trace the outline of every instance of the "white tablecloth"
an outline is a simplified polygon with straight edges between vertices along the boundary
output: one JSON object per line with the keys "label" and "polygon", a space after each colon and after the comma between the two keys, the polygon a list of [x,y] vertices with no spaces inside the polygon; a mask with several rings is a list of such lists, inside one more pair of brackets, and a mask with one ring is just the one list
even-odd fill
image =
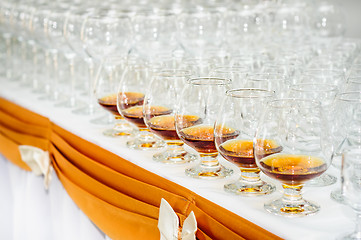
{"label": "white tablecloth", "polygon": [[[223,184],[236,180],[238,170],[232,165],[222,160],[224,164],[233,168],[236,173],[229,178],[220,180],[205,180],[188,178],[184,174],[184,169],[191,164],[179,166],[165,165],[152,161],[151,156],[156,152],[128,150],[125,146],[126,139],[104,137],[102,131],[111,126],[95,125],[89,122],[93,117],[72,114],[70,109],[62,108],[55,108],[53,102],[42,101],[28,89],[19,89],[19,83],[0,80],[0,96],[12,101],[33,111],[47,117],[53,122],[70,131],[134,163],[167,179],[183,186],[267,230],[285,239],[303,240],[321,239],[335,239],[344,233],[352,231],[354,227],[354,214],[351,209],[330,199],[330,192],[338,187],[338,183],[332,186],[316,188],[304,188],[304,197],[321,205],[321,211],[314,215],[301,218],[286,218],[269,214],[262,208],[265,202],[280,197],[280,184],[262,175],[264,179],[276,183],[278,190],[271,195],[251,198],[237,196],[227,193],[223,189]],[[0,162],[0,239],[88,239],[105,239],[104,234],[100,232],[74,204],[62,187],[58,179],[54,175],[49,192],[44,191],[41,177],[35,177],[32,173],[23,171],[1,157]],[[331,166],[328,171],[338,177],[339,171]]]}

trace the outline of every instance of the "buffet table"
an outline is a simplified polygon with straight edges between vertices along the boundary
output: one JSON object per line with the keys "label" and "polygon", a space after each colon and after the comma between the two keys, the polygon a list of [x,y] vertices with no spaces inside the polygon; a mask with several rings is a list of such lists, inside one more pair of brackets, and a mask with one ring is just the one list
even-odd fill
{"label": "buffet table", "polygon": [[[0,189],[2,197],[0,199],[0,239],[103,239],[108,237],[112,239],[159,239],[159,232],[157,227],[160,201],[165,198],[178,214],[181,224],[192,210],[195,214],[198,226],[197,239],[334,239],[346,232],[352,231],[354,214],[351,209],[330,199],[330,192],[338,187],[338,183],[332,186],[316,188],[304,187],[304,197],[321,205],[321,211],[315,215],[302,218],[287,218],[270,215],[263,208],[263,203],[279,196],[281,187],[278,183],[262,175],[263,179],[276,183],[278,191],[268,196],[249,198],[232,195],[223,191],[223,184],[236,180],[238,171],[235,166],[221,159],[222,163],[234,169],[235,173],[231,177],[220,180],[206,180],[189,178],[184,175],[184,169],[191,165],[166,165],[152,161],[151,157],[156,151],[136,151],[125,148],[126,138],[110,138],[103,135],[102,131],[110,127],[91,124],[91,117],[72,114],[71,109],[54,107],[54,102],[40,100],[38,95],[25,88],[20,88],[18,82],[11,82],[0,79],[0,172]],[[21,159],[18,148],[19,145],[31,145],[49,152],[54,170],[49,188],[45,190],[42,177],[35,176]],[[340,171],[330,166],[329,173],[338,176]]]}

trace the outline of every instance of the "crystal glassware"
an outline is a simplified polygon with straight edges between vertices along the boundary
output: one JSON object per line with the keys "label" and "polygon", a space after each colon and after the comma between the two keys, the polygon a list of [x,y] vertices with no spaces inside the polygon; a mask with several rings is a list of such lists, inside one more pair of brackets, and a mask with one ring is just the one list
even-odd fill
{"label": "crystal glassware", "polygon": [[[260,177],[260,171],[255,162],[253,151],[253,138],[261,115],[267,102],[273,98],[274,92],[260,89],[233,89],[226,92],[225,97],[216,120],[214,133],[216,146],[219,153],[228,161],[239,167],[241,176],[238,181],[224,185],[225,191],[245,196],[252,196],[263,195],[271,193],[275,190],[275,186],[262,181]],[[270,146],[274,144],[271,140],[266,143]],[[229,132],[237,134],[229,135]],[[274,145],[273,149],[278,149]]]}
{"label": "crystal glassware", "polygon": [[232,80],[232,88],[240,88],[244,87],[249,71],[249,68],[245,66],[228,66],[226,67],[217,67],[212,70],[211,75],[213,77],[227,78]]}
{"label": "crystal glassware", "polygon": [[[112,90],[117,96],[118,83],[125,69],[126,64],[124,63],[128,52],[130,48],[132,39],[132,29],[130,17],[118,11],[109,7],[103,7],[89,12],[85,17],[81,27],[81,38],[83,42],[86,53],[91,57],[94,64],[100,66],[94,73],[94,81],[93,86],[98,86],[99,77],[101,74],[101,69],[108,77],[106,78],[113,78],[114,83],[116,84]],[[134,128],[122,119],[121,114],[116,117],[119,118],[116,124],[117,128],[115,136],[119,136],[121,129],[124,130],[125,135],[128,135]],[[112,76],[113,72],[117,74],[117,76]],[[97,119],[91,122],[99,122]],[[106,123],[109,119],[104,118]],[[116,97],[113,102],[116,104]],[[99,90],[95,89],[93,90],[96,92]]]}
{"label": "crystal glassware", "polygon": [[[357,92],[345,92],[338,95],[335,102],[335,120],[332,129],[334,129],[333,136],[334,145],[336,146],[334,152],[332,156],[332,165],[335,167],[340,169],[342,165],[342,153],[346,148],[357,146],[361,146],[361,91]],[[331,192],[331,198],[338,202],[343,203],[344,201],[343,187],[341,182],[341,187]]]}
{"label": "crystal glassware", "polygon": [[[197,155],[187,152],[183,147],[183,143],[179,138],[176,132],[175,125],[175,120],[174,116],[180,93],[187,80],[191,77],[191,72],[187,70],[173,69],[162,70],[153,77],[145,96],[143,111],[144,115],[144,120],[148,128],[152,132],[163,139],[167,144],[166,150],[153,155],[153,159],[158,162],[174,164],[184,163],[193,161],[197,159]],[[155,109],[159,109],[161,108],[169,110],[167,111],[163,111],[163,114],[159,115],[154,114]],[[191,122],[192,118],[187,119]]]}
{"label": "crystal glassware", "polygon": [[285,96],[286,95],[290,85],[288,80],[284,75],[277,73],[272,73],[268,72],[266,73],[258,73],[250,74],[248,75],[244,85],[245,88],[254,88],[263,89],[271,91],[274,91],[276,95],[274,96],[277,98],[281,98]]}
{"label": "crystal glassware", "polygon": [[353,209],[356,214],[356,226],[354,232],[337,239],[351,240],[355,240],[360,239],[361,233],[361,186],[360,182],[361,178],[361,146],[349,148],[344,150],[342,156],[342,167],[343,187],[345,203]]}
{"label": "crystal glassware", "polygon": [[[135,62],[130,62],[133,60],[129,60],[126,69],[121,76],[118,90],[117,105],[119,113],[129,122],[137,126],[139,130],[132,140],[127,141],[127,147],[132,149],[143,150],[159,149],[164,147],[166,145],[163,140],[152,133],[145,124],[144,119],[143,108],[145,93],[154,73],[151,67],[143,63]],[[172,113],[170,109],[162,107],[156,107],[150,109],[152,116],[158,116]]]}
{"label": "crystal glassware", "polygon": [[[110,66],[103,66],[100,76],[98,78],[97,84],[95,87],[94,93],[99,105],[112,114],[116,119],[115,123],[113,127],[104,131],[103,134],[110,137],[125,136],[130,136],[135,128],[130,124],[124,121],[117,108],[117,98],[118,96],[117,91],[120,75],[123,69],[120,67],[121,63]],[[122,62],[124,59],[120,59],[117,61]],[[113,59],[114,64],[116,60]]]}
{"label": "crystal glassware", "polygon": [[[222,178],[231,175],[233,170],[225,167],[220,164],[217,158],[218,154],[214,140],[214,124],[218,115],[222,98],[231,83],[230,79],[206,77],[202,78],[193,78],[189,80],[185,86],[179,99],[176,115],[176,127],[177,133],[181,140],[189,146],[196,150],[200,155],[200,162],[193,167],[186,169],[186,175],[196,178],[208,178],[206,179]],[[236,135],[236,130],[227,132],[230,137]]]}
{"label": "crystal glassware", "polygon": [[[261,171],[268,176],[281,182],[283,187],[283,194],[282,198],[264,204],[265,209],[269,212],[278,215],[290,217],[304,216],[313,214],[320,210],[319,205],[303,199],[301,192],[305,182],[319,176],[325,172],[331,163],[332,145],[329,144],[330,140],[329,130],[327,121],[322,112],[320,103],[312,100],[296,99],[280,99],[269,102],[259,123],[254,140],[254,151],[256,162]],[[272,145],[267,143],[271,141]]]}
{"label": "crystal glassware", "polygon": [[[333,109],[334,105],[333,105],[335,100],[338,93],[338,87],[335,85],[319,83],[301,83],[299,84],[295,84],[290,87],[289,93],[289,97],[304,99],[310,99],[320,101],[322,109],[327,120],[330,123],[334,122],[334,113]],[[337,178],[329,174],[325,173],[320,176],[316,178],[312,179],[306,183],[306,186],[316,186],[318,187],[331,185],[336,182]],[[334,144],[330,140],[329,144]]]}

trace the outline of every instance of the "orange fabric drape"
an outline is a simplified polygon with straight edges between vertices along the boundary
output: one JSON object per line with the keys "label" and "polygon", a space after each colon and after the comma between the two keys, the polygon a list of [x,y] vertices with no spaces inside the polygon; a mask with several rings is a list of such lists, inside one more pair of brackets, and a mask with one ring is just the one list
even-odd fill
{"label": "orange fabric drape", "polygon": [[55,171],[69,195],[84,213],[104,232],[113,239],[159,239],[159,233],[157,226],[159,207],[161,198],[165,198],[173,208],[182,222],[191,211],[195,213],[198,225],[197,238],[201,240],[216,239],[281,239],[273,234],[229,211],[197,195],[191,191],[142,168],[52,123],[46,118],[4,99],[0,98],[0,152],[13,163],[26,170],[31,170],[21,159],[18,149],[18,145],[27,144],[49,151]]}

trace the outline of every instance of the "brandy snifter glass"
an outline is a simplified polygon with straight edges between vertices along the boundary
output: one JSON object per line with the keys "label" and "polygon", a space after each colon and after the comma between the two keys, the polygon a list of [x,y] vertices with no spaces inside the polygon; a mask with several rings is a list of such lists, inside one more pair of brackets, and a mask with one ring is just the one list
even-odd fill
{"label": "brandy snifter glass", "polygon": [[[127,142],[127,147],[139,150],[147,150],[163,148],[166,144],[162,139],[152,133],[147,127],[144,121],[143,107],[145,95],[146,92],[154,73],[151,67],[146,65],[145,63],[135,62],[128,60],[127,66],[120,79],[117,100],[117,107],[119,112],[124,118],[124,119],[138,127],[139,131],[136,133],[135,137]],[[157,106],[150,110],[153,116],[158,116],[172,113],[171,110],[165,107]]]}
{"label": "brandy snifter glass", "polygon": [[[122,72],[123,59],[118,59],[118,63],[111,66],[104,65],[101,69],[100,75],[98,78],[94,90],[95,96],[99,105],[109,113],[113,115],[115,119],[115,123],[112,128],[107,129],[102,133],[106,136],[111,137],[125,136],[129,136],[134,132],[135,126],[126,122],[118,111],[117,106],[117,94],[118,80]],[[116,60],[113,60],[114,63]]]}
{"label": "brandy snifter glass", "polygon": [[319,211],[320,207],[319,205],[303,199],[301,191],[306,182],[323,174],[328,168],[331,163],[331,156],[333,148],[330,142],[330,137],[328,123],[321,108],[321,104],[317,101],[301,99],[280,99],[269,102],[260,120],[254,139],[254,151],[256,163],[263,173],[272,178],[282,183],[283,189],[283,197],[267,203],[264,206],[267,211],[274,214],[283,216],[292,217],[304,216],[313,214]]}
{"label": "brandy snifter glass", "polygon": [[[261,180],[260,175],[260,170],[255,162],[253,151],[253,140],[257,125],[261,115],[267,102],[273,99],[274,92],[261,89],[234,89],[227,91],[216,122],[214,132],[217,149],[220,154],[228,161],[240,168],[240,177],[238,181],[224,185],[224,189],[229,192],[245,196],[252,196],[263,195],[271,193],[275,190],[275,186]],[[236,133],[230,136],[228,132]],[[271,140],[266,143],[272,145]],[[273,146],[275,150],[278,148]]]}
{"label": "brandy snifter glass", "polygon": [[[153,159],[158,162],[173,164],[177,164],[186,163],[197,159],[197,155],[187,152],[183,147],[184,143],[179,138],[176,132],[174,115],[175,113],[175,109],[179,100],[179,95],[186,82],[191,76],[191,71],[179,69],[169,69],[167,70],[162,70],[153,77],[145,96],[143,110],[145,123],[150,131],[164,140],[167,144],[167,148],[161,152],[153,155]],[[154,113],[156,109],[168,110],[156,116]],[[192,117],[188,120],[192,123]]]}
{"label": "brandy snifter glass", "polygon": [[[217,159],[218,153],[214,140],[214,125],[219,112],[222,99],[232,80],[223,78],[202,77],[189,79],[183,90],[179,101],[175,118],[176,120],[176,130],[179,137],[183,142],[197,151],[200,155],[200,162],[193,167],[186,169],[186,175],[196,178],[205,178],[209,179],[222,178],[230,175],[234,171],[221,165]],[[229,131],[229,137],[233,137],[236,131]]]}
{"label": "brandy snifter glass", "polygon": [[[295,84],[290,87],[289,94],[290,97],[305,99],[309,99],[316,100],[320,101],[323,112],[328,122],[332,123],[335,119],[335,115],[333,110],[336,97],[338,93],[338,88],[336,85],[320,83],[312,83],[301,83]],[[336,182],[337,178],[327,173],[325,173],[318,177],[313,179],[307,182],[306,186],[320,187],[334,184]],[[331,145],[334,143],[330,140],[329,144]],[[331,131],[332,134],[332,128]]]}

